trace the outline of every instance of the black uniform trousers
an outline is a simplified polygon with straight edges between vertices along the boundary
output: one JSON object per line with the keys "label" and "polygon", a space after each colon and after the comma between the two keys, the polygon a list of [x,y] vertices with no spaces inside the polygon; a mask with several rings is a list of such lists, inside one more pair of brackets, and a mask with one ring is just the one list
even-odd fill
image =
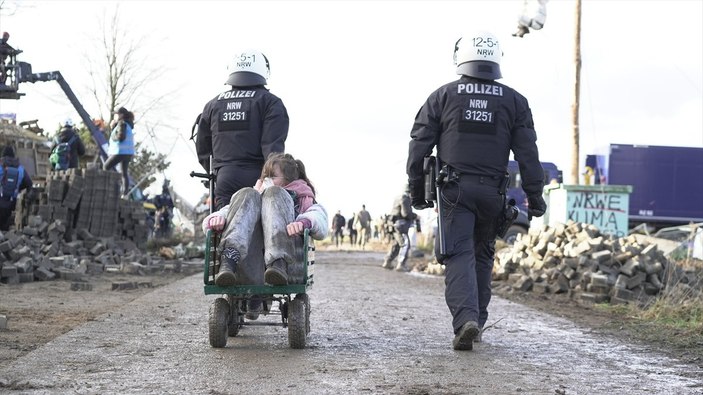
{"label": "black uniform trousers", "polygon": [[473,176],[458,176],[458,180],[449,181],[442,188],[443,231],[446,249],[444,261],[445,267],[445,300],[453,318],[452,323],[455,335],[467,321],[476,321],[480,328],[484,326],[488,316],[487,308],[491,298],[491,281],[495,250],[496,222],[504,203],[504,198],[499,193],[499,180],[481,178]]}
{"label": "black uniform trousers", "polygon": [[263,166],[227,164],[217,169],[216,173],[215,196],[215,203],[216,211],[230,203],[232,195],[241,189],[247,187],[254,187],[261,174]]}

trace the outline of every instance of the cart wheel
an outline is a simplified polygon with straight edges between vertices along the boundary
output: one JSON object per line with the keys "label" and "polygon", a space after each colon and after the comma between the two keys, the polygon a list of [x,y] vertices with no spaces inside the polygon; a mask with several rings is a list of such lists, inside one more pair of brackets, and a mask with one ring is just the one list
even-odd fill
{"label": "cart wheel", "polygon": [[244,302],[234,300],[230,295],[227,295],[227,299],[231,307],[230,310],[230,319],[228,323],[228,334],[231,338],[237,336],[241,328],[244,321],[244,317],[240,304]]}
{"label": "cart wheel", "polygon": [[217,298],[211,306],[209,314],[209,337],[210,345],[215,348],[221,348],[226,347],[228,330],[228,323],[230,311],[230,306],[226,299],[222,298]]}
{"label": "cart wheel", "polygon": [[310,324],[310,314],[311,310],[310,303],[310,299],[308,295],[306,294],[297,294],[295,298],[296,299],[302,299],[305,305],[305,324],[306,334],[308,334],[308,336],[311,331]]}
{"label": "cart wheel", "polygon": [[304,301],[296,298],[289,303],[288,310],[288,335],[290,347],[294,349],[302,349],[305,347],[306,339],[306,324],[305,326],[306,307]]}

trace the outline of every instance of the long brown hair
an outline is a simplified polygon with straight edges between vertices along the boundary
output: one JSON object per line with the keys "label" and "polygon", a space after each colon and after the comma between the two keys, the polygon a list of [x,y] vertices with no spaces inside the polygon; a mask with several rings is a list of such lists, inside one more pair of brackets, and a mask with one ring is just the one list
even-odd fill
{"label": "long brown hair", "polygon": [[268,158],[263,167],[261,175],[261,179],[268,177],[272,177],[274,174],[274,169],[277,165],[287,182],[287,184],[298,179],[304,180],[310,187],[315,194],[315,189],[313,185],[306,175],[305,167],[302,161],[294,158],[292,155],[285,153],[271,153]]}
{"label": "long brown hair", "polygon": [[125,108],[126,107],[120,107],[117,111],[118,114],[122,115],[123,118],[122,118],[125,122],[129,123],[130,127],[134,128],[134,121],[135,117],[133,113]]}

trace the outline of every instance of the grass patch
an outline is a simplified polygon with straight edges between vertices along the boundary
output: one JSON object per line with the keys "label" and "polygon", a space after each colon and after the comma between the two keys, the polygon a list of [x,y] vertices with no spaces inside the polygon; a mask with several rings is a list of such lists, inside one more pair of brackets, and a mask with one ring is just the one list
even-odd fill
{"label": "grass patch", "polygon": [[703,324],[701,320],[701,307],[681,307],[673,309],[669,306],[665,307],[655,307],[645,310],[630,306],[615,306],[603,305],[599,307],[610,313],[615,319],[609,323],[611,328],[617,327],[619,331],[627,333],[629,338],[660,345],[672,350],[687,351],[699,358],[703,358]]}
{"label": "grass patch", "polygon": [[703,302],[699,301],[689,301],[682,303],[672,303],[664,297],[656,302],[649,308],[641,311],[638,316],[642,319],[660,322],[665,325],[683,329],[690,328],[699,332],[703,333]]}
{"label": "grass patch", "polygon": [[[700,354],[703,346],[703,295],[686,287],[673,287],[663,292],[653,303],[648,306],[643,307],[632,304],[622,305],[599,304],[595,308],[609,313],[617,319],[613,323],[629,333],[632,337],[651,342],[659,343],[674,348]],[[698,356],[703,359],[703,354]]]}

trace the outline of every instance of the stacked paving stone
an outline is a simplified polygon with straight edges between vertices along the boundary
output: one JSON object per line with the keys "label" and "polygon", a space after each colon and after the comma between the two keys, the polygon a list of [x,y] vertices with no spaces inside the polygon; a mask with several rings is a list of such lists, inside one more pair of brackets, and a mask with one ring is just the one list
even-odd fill
{"label": "stacked paving stone", "polygon": [[[99,274],[105,272],[115,272],[131,274],[146,274],[164,271],[181,271],[182,261],[163,262],[144,253],[148,236],[145,211],[141,202],[126,201],[121,199],[119,193],[121,180],[119,173],[99,169],[91,165],[86,170],[74,169],[49,173],[45,188],[39,188],[38,202],[28,206],[17,202],[23,211],[18,216],[25,225],[16,227],[20,230],[0,233],[0,283],[8,284],[59,279],[74,281],[70,288],[74,290],[91,290],[90,284],[81,283],[84,275]],[[128,289],[133,283],[120,285],[118,289]]]}
{"label": "stacked paving stone", "polygon": [[121,178],[118,172],[104,171],[90,165],[87,169],[73,169],[51,172],[47,178],[45,193],[39,194],[39,202],[27,215],[38,215],[48,223],[58,220],[67,227],[68,237],[77,230],[85,230],[97,237],[112,237],[134,241],[139,248],[145,249],[148,236],[148,230],[146,222],[146,214],[141,202],[125,201],[120,198],[120,188]]}
{"label": "stacked paving stone", "polygon": [[616,238],[604,235],[594,225],[572,222],[533,230],[518,238],[512,247],[496,254],[494,269],[494,280],[505,280],[516,290],[546,293],[576,293],[582,300],[597,303],[609,302],[613,304],[635,302],[645,305],[664,288],[668,260],[655,244],[644,242],[638,243],[635,236]]}
{"label": "stacked paving stone", "polygon": [[[78,229],[71,241],[66,241],[67,229],[59,219],[49,223],[39,216],[30,216],[28,225],[19,232],[14,230],[0,234],[0,284],[15,284],[27,282],[60,279],[72,281],[71,290],[91,290],[92,286],[84,281],[84,276],[106,273],[118,273],[144,275],[165,272],[194,272],[200,269],[201,263],[186,263],[179,261],[165,261],[142,252],[130,239],[119,240],[114,237],[97,237],[84,229]],[[137,282],[130,282],[126,285],[119,283],[113,284],[113,289],[130,289],[136,284],[141,287],[145,285]]]}
{"label": "stacked paving stone", "polygon": [[149,236],[148,231],[148,227],[145,220],[145,212],[142,202],[120,199],[117,223],[117,228],[119,232],[119,236],[124,239],[132,240],[140,248],[145,249],[147,240]]}

